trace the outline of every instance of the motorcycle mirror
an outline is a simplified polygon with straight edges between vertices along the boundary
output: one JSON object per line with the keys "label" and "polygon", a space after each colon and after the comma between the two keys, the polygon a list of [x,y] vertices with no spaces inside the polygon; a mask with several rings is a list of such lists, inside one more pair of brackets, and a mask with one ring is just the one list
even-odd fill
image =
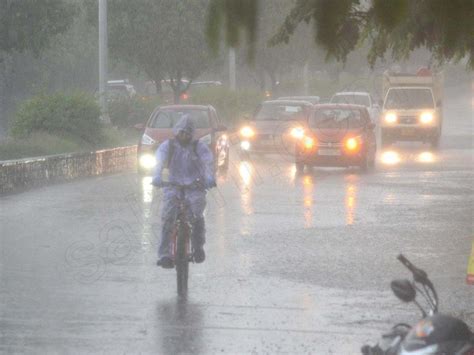
{"label": "motorcycle mirror", "polygon": [[410,281],[406,279],[402,279],[398,280],[395,280],[391,282],[391,288],[397,298],[404,302],[408,303],[414,301],[416,296],[416,291]]}

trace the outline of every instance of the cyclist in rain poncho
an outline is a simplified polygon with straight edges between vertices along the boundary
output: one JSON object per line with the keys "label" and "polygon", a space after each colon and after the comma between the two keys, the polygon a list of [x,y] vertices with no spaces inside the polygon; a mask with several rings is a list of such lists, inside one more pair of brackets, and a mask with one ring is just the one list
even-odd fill
{"label": "cyclist in rain poncho", "polygon": [[[203,262],[205,258],[203,246],[205,242],[205,230],[204,211],[206,204],[206,190],[216,186],[215,179],[213,155],[208,146],[202,142],[194,140],[194,123],[188,114],[184,114],[174,127],[175,139],[170,139],[162,143],[156,152],[156,158],[157,164],[152,183],[156,186],[162,186],[162,170],[167,166],[169,171],[169,182],[178,185],[195,185],[185,190],[185,199],[188,205],[190,213],[189,217],[192,225],[192,233],[191,237],[194,254],[194,260],[198,263]],[[174,268],[171,256],[171,235],[178,212],[177,197],[179,192],[177,188],[172,186],[164,186],[162,213],[162,228],[161,241],[158,252],[158,260],[157,265],[166,268]]]}

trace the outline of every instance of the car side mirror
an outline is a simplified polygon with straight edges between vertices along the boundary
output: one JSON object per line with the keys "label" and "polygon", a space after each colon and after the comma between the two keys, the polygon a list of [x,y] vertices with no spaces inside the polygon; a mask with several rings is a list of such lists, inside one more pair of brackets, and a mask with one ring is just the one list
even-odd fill
{"label": "car side mirror", "polygon": [[135,124],[134,127],[137,131],[141,131],[144,130],[145,126],[145,124],[143,123],[138,123],[140,124]]}
{"label": "car side mirror", "polygon": [[442,101],[441,100],[437,100],[436,105],[438,106],[436,107],[441,107],[442,105]]}
{"label": "car side mirror", "polygon": [[383,100],[379,100],[378,103],[379,107],[382,107],[383,105]]}
{"label": "car side mirror", "polygon": [[404,302],[408,303],[413,301],[415,299],[416,295],[416,291],[410,281],[406,279],[398,279],[400,280],[395,280],[391,282],[391,288],[397,298]]}
{"label": "car side mirror", "polygon": [[376,102],[373,106],[373,108],[378,110],[379,108],[380,110],[380,105],[377,103]]}
{"label": "car side mirror", "polygon": [[224,125],[219,125],[216,130],[216,131],[220,132],[225,131],[227,131],[227,127]]}

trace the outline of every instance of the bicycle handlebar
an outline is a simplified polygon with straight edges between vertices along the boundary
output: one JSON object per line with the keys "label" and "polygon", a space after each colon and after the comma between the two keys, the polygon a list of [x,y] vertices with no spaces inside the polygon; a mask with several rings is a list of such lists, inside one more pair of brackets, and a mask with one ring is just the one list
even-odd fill
{"label": "bicycle handlebar", "polygon": [[159,187],[167,187],[186,188],[197,188],[201,187],[204,188],[204,185],[201,180],[197,180],[189,184],[179,184],[171,182],[162,182]]}

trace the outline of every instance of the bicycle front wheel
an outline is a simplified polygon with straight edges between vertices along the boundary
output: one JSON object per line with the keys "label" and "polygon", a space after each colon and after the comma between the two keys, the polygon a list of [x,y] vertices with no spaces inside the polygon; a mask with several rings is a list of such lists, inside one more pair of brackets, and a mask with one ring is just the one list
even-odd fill
{"label": "bicycle front wheel", "polygon": [[188,245],[188,231],[185,225],[184,226],[181,222],[178,227],[177,240],[176,262],[177,282],[177,291],[179,296],[186,296],[188,289],[188,282],[189,262],[187,253]]}

